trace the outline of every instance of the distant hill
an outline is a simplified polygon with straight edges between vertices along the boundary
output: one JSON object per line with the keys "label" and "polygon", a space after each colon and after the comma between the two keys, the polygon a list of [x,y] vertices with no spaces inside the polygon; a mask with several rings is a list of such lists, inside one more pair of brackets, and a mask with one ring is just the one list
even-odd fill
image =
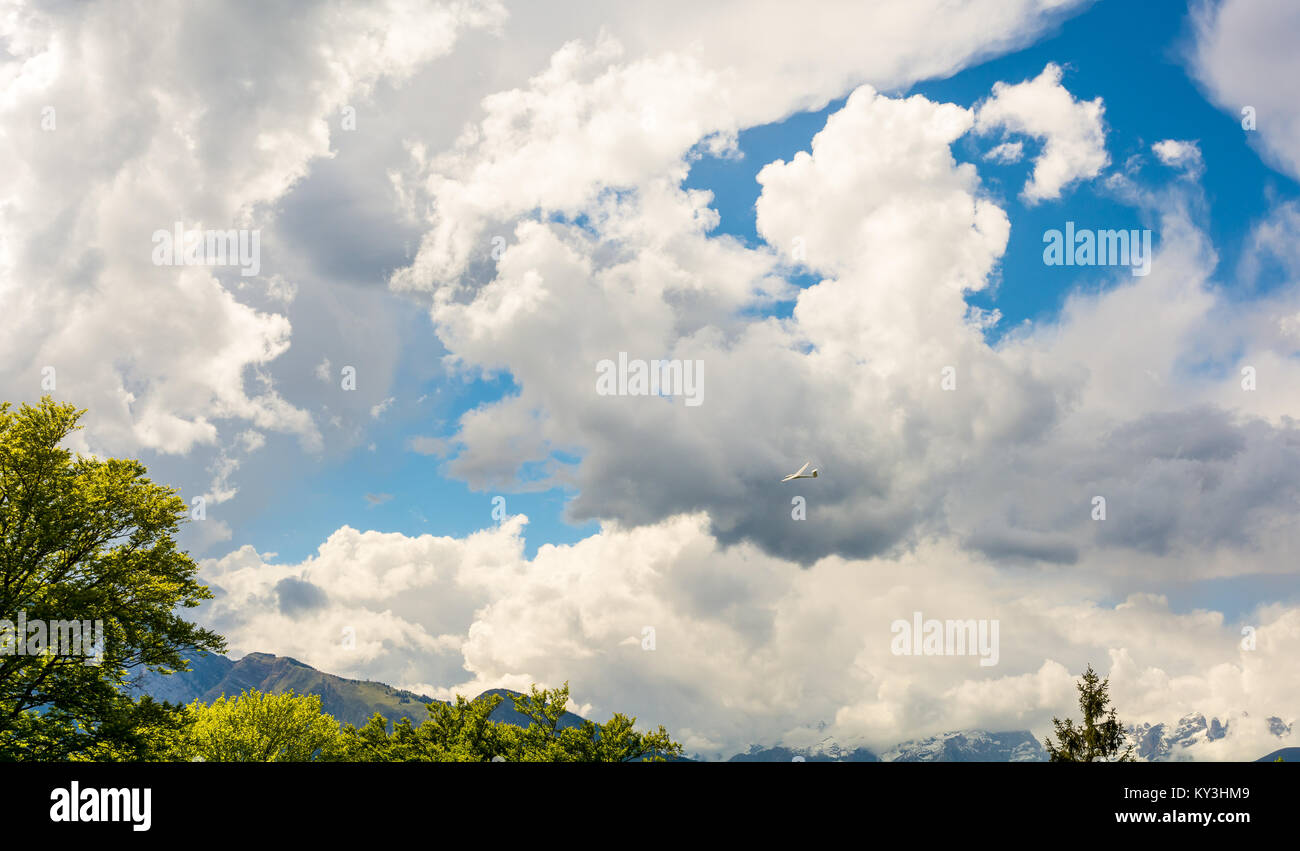
{"label": "distant hill", "polygon": [[[488,718],[494,722],[513,724],[517,726],[526,727],[531,723],[527,717],[518,712],[515,708],[511,697],[522,693],[504,689],[489,689],[478,696],[475,700],[494,695],[502,695],[502,701]],[[565,712],[561,717],[558,725],[560,729],[581,725],[585,719],[573,713]]]}
{"label": "distant hill", "polygon": [[1275,751],[1255,761],[1258,762],[1275,762],[1279,757],[1285,762],[1293,762],[1300,763],[1300,747],[1287,747]]}
{"label": "distant hill", "polygon": [[[209,703],[222,696],[235,697],[248,688],[270,693],[294,692],[321,696],[323,711],[342,722],[361,727],[377,712],[393,723],[407,716],[417,725],[428,717],[427,704],[443,701],[373,681],[354,680],[322,672],[293,658],[263,653],[251,653],[236,661],[214,654],[195,655],[190,661],[191,672],[162,675],[146,672],[133,682],[133,689],[156,699],[185,704],[198,700]],[[493,721],[527,726],[526,718],[517,712],[510,697],[519,693],[504,689],[492,689],[479,696],[500,694],[504,699],[490,717]],[[565,713],[560,722],[561,728],[581,724],[584,719],[572,713]]]}
{"label": "distant hill", "polygon": [[174,703],[211,702],[222,696],[235,697],[247,688],[277,694],[291,690],[299,694],[315,694],[321,697],[323,710],[342,722],[361,726],[376,712],[393,722],[409,716],[416,724],[428,716],[426,705],[435,699],[377,682],[347,679],[322,672],[292,658],[263,653],[250,653],[235,662],[221,655],[203,654],[192,657],[189,664],[193,671],[166,676],[146,672],[135,680],[133,685],[139,692]]}

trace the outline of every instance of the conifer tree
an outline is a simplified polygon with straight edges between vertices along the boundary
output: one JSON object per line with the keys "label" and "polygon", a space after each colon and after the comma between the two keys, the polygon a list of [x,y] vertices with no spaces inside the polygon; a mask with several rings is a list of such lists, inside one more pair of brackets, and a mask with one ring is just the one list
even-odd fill
{"label": "conifer tree", "polygon": [[1077,727],[1071,719],[1053,719],[1057,743],[1045,738],[1045,743],[1051,762],[1135,762],[1132,744],[1126,746],[1126,733],[1112,706],[1109,711],[1108,680],[1100,680],[1090,664],[1077,687],[1080,695],[1079,704],[1083,717],[1082,725]]}

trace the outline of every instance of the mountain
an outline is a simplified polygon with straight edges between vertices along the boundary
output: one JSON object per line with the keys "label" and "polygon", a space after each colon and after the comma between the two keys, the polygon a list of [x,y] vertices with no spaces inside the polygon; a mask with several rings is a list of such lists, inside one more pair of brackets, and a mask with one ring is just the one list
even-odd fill
{"label": "mountain", "polygon": [[[195,655],[190,661],[191,672],[162,675],[147,672],[135,678],[132,685],[134,691],[170,702],[187,704],[195,700],[211,702],[222,696],[235,697],[248,688],[276,694],[292,690],[299,694],[315,694],[321,697],[323,711],[342,722],[361,727],[377,712],[393,723],[406,716],[419,725],[428,715],[426,704],[443,701],[373,681],[354,680],[322,672],[295,659],[263,653],[250,653],[237,661],[215,654]],[[505,689],[491,689],[479,696],[501,695],[503,700],[489,717],[496,722],[527,726],[527,718],[515,710],[511,697],[521,694]],[[560,720],[560,728],[580,725],[584,719],[567,711]]]}
{"label": "mountain", "polygon": [[897,745],[882,756],[882,760],[888,762],[1041,762],[1047,760],[1047,753],[1042,744],[1029,731],[991,732],[971,730],[946,733]]}
{"label": "mountain", "polygon": [[868,749],[860,747],[851,749],[844,748],[837,744],[824,742],[809,748],[797,748],[793,749],[780,746],[765,748],[755,745],[747,752],[734,755],[729,762],[786,762],[797,761],[820,762],[881,762],[880,758]]}
{"label": "mountain", "polygon": [[813,762],[1018,762],[1045,761],[1048,755],[1041,744],[1029,731],[993,732],[968,730],[951,732],[899,744],[878,755],[864,747],[851,747],[826,740],[807,748],[794,748],[779,746],[764,748],[755,744],[746,752],[732,756],[730,762],[786,762],[798,760]]}
{"label": "mountain", "polygon": [[[502,701],[489,716],[489,720],[499,723],[507,723],[526,728],[531,722],[526,716],[516,710],[511,698],[522,693],[506,689],[491,689],[483,692],[476,700],[493,695],[501,695]],[[585,719],[573,713],[566,711],[561,717],[557,727],[561,729],[581,725]]]}
{"label": "mountain", "polygon": [[1286,747],[1273,752],[1255,761],[1258,762],[1275,762],[1280,758],[1285,762],[1300,762],[1300,747]]}
{"label": "mountain", "polygon": [[291,690],[299,694],[315,694],[321,697],[323,711],[343,722],[360,727],[376,712],[393,722],[407,716],[417,724],[427,716],[426,705],[435,699],[376,682],[349,679],[322,672],[292,658],[263,653],[251,653],[236,661],[214,654],[196,655],[190,659],[191,672],[161,675],[147,671],[133,680],[133,689],[158,699],[178,703],[188,703],[196,700],[211,702],[222,696],[235,697],[248,688],[277,694]]}
{"label": "mountain", "polygon": [[[1136,744],[1136,753],[1142,761],[1174,761],[1184,758],[1187,749],[1203,742],[1223,739],[1229,735],[1232,724],[1231,718],[1222,722],[1217,718],[1208,719],[1202,713],[1192,713],[1182,717],[1172,726],[1162,723],[1153,725],[1149,723],[1128,726],[1127,731]],[[1289,735],[1292,727],[1276,716],[1266,719],[1270,733],[1279,738]]]}

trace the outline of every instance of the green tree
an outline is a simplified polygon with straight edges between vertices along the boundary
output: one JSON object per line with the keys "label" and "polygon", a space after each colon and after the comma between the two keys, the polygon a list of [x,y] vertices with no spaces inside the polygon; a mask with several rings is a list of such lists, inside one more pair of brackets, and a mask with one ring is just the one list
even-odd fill
{"label": "green tree", "polygon": [[523,761],[626,762],[631,761],[663,761],[667,757],[682,755],[682,746],[673,741],[662,724],[655,733],[638,733],[634,728],[636,719],[617,713],[602,725],[588,720],[574,726],[560,727],[569,697],[569,686],[567,682],[560,688],[540,691],[534,684],[529,694],[512,697],[516,710],[530,719],[531,723],[512,743],[505,758]]}
{"label": "green tree", "polygon": [[400,761],[487,761],[495,759],[517,762],[593,762],[662,761],[667,757],[682,755],[682,749],[661,725],[656,732],[638,733],[634,728],[636,718],[616,714],[604,724],[585,721],[577,725],[561,726],[570,691],[567,682],[562,688],[541,691],[534,685],[529,694],[512,697],[517,711],[529,719],[528,727],[489,720],[502,701],[501,695],[490,695],[470,702],[460,695],[453,702],[428,704],[429,717],[416,728],[405,717],[389,730],[388,721],[377,713],[360,730],[349,725],[343,728],[333,744],[325,748],[322,759],[365,762]]}
{"label": "green tree", "polygon": [[[325,746],[321,755],[322,761],[359,762],[399,762],[422,761],[420,752],[412,746],[409,734],[391,735],[388,729],[388,719],[376,712],[361,729],[349,724],[342,727],[334,740]],[[401,719],[406,727],[410,727],[410,719]]]}
{"label": "green tree", "polygon": [[347,724],[341,731],[334,744],[327,748],[324,758],[330,760],[364,762],[420,761],[443,762],[484,761],[503,754],[510,740],[510,732],[488,718],[502,699],[494,695],[472,702],[458,695],[454,703],[427,703],[429,717],[416,728],[407,717],[394,724],[390,734],[387,719],[377,713],[359,730]]}
{"label": "green tree", "polygon": [[333,745],[339,733],[339,724],[333,717],[322,712],[320,696],[314,695],[297,695],[292,691],[276,695],[247,689],[235,698],[221,697],[209,705],[196,701],[189,705],[186,728],[177,741],[172,755],[175,760],[201,760],[211,762],[303,762],[321,759]]}
{"label": "green tree", "polygon": [[1100,680],[1090,664],[1077,687],[1080,695],[1079,704],[1083,717],[1082,725],[1077,727],[1072,720],[1053,719],[1057,744],[1046,738],[1045,743],[1051,762],[1135,762],[1132,745],[1125,746],[1127,737],[1122,724],[1116,719],[1116,711],[1113,707],[1109,709],[1108,680]]}
{"label": "green tree", "polygon": [[125,700],[111,705],[96,727],[87,731],[66,715],[44,715],[34,712],[21,713],[6,733],[9,753],[0,754],[0,758],[34,761],[92,761],[103,762],[172,760],[176,736],[186,723],[185,706],[156,702],[147,695],[136,701]]}
{"label": "green tree", "polygon": [[[125,687],[130,672],[145,667],[165,673],[184,669],[186,651],[224,651],[224,639],[181,618],[178,609],[195,607],[212,595],[197,579],[197,564],[176,546],[174,536],[188,509],[174,489],[152,483],[138,460],[86,458],[61,447],[84,412],[46,397],[36,406],[0,404],[0,622],[0,669],[0,759],[153,759],[161,732],[181,718],[176,708],[131,699]],[[22,615],[29,623],[103,622],[103,637],[96,664],[87,664],[87,657],[56,652],[18,653],[16,623]]]}
{"label": "green tree", "polygon": [[457,694],[454,703],[428,703],[429,718],[419,726],[419,733],[429,747],[446,755],[446,761],[480,761],[503,755],[510,746],[511,734],[516,728],[491,721],[490,716],[502,701],[501,695],[490,695],[471,702]]}

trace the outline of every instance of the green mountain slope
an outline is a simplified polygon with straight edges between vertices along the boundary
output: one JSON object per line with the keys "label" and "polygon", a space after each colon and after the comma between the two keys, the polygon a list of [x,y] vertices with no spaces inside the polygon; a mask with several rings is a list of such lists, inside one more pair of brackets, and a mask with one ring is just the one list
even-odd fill
{"label": "green mountain slope", "polygon": [[133,689],[161,700],[183,703],[199,700],[209,703],[224,695],[232,697],[249,688],[271,693],[281,693],[291,690],[299,694],[320,695],[323,710],[342,722],[360,727],[376,712],[393,722],[408,716],[417,725],[427,717],[426,705],[435,699],[373,681],[354,680],[322,672],[292,658],[262,653],[251,653],[236,661],[210,654],[197,655],[190,660],[191,671],[165,676],[148,672],[134,680]]}
{"label": "green mountain slope", "polygon": [[[148,694],[158,700],[187,704],[195,700],[211,702],[222,696],[232,697],[249,688],[271,693],[293,692],[320,695],[323,710],[341,722],[360,727],[377,712],[393,723],[407,716],[417,725],[428,716],[426,704],[441,701],[374,681],[354,680],[322,672],[293,658],[263,653],[250,653],[237,661],[211,654],[197,655],[190,659],[191,671],[169,675],[146,673],[134,680],[133,688],[137,693]],[[527,726],[527,719],[516,711],[510,697],[519,693],[504,689],[491,689],[478,696],[501,695],[503,700],[490,717],[492,721]],[[572,713],[565,713],[560,722],[562,728],[581,724],[584,719]]]}

